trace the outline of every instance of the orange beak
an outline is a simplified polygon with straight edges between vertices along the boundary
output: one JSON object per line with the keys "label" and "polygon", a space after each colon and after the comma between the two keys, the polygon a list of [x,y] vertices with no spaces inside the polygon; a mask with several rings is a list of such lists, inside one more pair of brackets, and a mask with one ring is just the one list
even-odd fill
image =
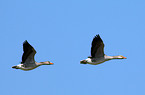
{"label": "orange beak", "polygon": [[51,66],[53,63],[50,62]]}
{"label": "orange beak", "polygon": [[126,59],[128,58],[124,57],[122,58]]}

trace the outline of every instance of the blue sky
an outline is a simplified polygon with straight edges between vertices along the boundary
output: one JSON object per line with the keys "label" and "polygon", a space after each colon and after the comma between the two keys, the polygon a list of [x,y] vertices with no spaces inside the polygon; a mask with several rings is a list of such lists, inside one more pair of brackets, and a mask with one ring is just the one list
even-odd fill
{"label": "blue sky", "polygon": [[[145,46],[145,0],[0,0],[0,31],[1,53],[0,55],[1,59],[0,74],[1,72],[0,85],[0,95],[145,95],[145,50],[144,52]],[[93,38],[96,34],[100,34],[100,35],[104,42],[105,46],[105,54],[110,55],[122,55],[128,58],[125,60],[112,60],[99,65],[79,64],[80,60],[85,59],[90,55],[91,42]],[[21,61],[21,57],[23,53],[22,48],[23,50],[22,43],[26,40],[36,49],[37,53],[35,56],[36,62],[46,61],[50,61],[55,64],[51,66],[41,66],[31,71],[25,71],[12,69],[11,67],[20,63]]]}

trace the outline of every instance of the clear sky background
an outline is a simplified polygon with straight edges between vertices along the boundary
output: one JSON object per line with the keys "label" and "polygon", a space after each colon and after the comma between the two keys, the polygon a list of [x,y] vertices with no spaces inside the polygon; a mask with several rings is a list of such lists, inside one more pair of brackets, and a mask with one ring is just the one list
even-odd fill
{"label": "clear sky background", "polygon": [[[0,0],[0,41],[1,45],[0,50],[0,57],[1,61],[0,72],[0,95],[145,95],[145,0]],[[99,33],[104,42],[105,46],[105,55],[122,55],[128,58],[127,59],[121,60],[111,60],[99,65],[80,64],[80,60],[85,59],[90,56],[90,52],[91,44],[93,37]],[[26,40],[35,48],[37,52],[35,58],[37,62],[46,61],[50,61],[54,63],[54,65],[48,66],[40,66],[40,67],[30,71],[25,71],[13,69],[11,67],[20,63],[23,52],[22,44]]]}

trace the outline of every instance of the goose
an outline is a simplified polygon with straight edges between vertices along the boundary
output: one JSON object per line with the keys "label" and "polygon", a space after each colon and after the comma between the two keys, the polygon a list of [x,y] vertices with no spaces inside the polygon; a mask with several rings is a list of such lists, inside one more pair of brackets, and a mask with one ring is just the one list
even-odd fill
{"label": "goose", "polygon": [[21,64],[19,64],[15,66],[11,67],[15,69],[20,69],[26,71],[34,69],[42,65],[52,65],[53,63],[49,61],[42,62],[38,63],[35,61],[34,57],[36,53],[36,50],[29,44],[27,40],[26,39],[23,43],[23,50],[24,52],[22,56],[22,60]]}
{"label": "goose", "polygon": [[83,60],[80,61],[81,64],[86,64],[97,65],[102,63],[106,61],[108,61],[114,59],[125,59],[127,58],[121,55],[115,56],[108,56],[104,54],[104,44],[99,34],[95,36],[92,42],[91,53],[91,57],[90,55],[87,59]]}

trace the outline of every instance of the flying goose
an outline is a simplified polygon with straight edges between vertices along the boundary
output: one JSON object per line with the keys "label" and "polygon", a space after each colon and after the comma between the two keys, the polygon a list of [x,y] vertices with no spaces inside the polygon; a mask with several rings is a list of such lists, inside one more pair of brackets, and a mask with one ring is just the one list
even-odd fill
{"label": "flying goose", "polygon": [[99,35],[99,34],[95,36],[92,42],[91,53],[91,57],[90,55],[87,59],[83,60],[80,61],[81,64],[90,64],[95,65],[100,64],[106,61],[114,59],[125,59],[127,58],[121,55],[117,56],[108,56],[104,54],[104,44],[102,40]]}
{"label": "flying goose", "polygon": [[26,41],[28,40],[25,40],[23,44],[23,50],[24,52],[22,56],[22,60],[21,64],[19,64],[15,66],[14,66],[11,68],[20,69],[26,71],[34,69],[39,66],[44,65],[50,65],[54,64],[48,61],[37,63],[34,58],[34,57],[36,53],[35,49]]}

